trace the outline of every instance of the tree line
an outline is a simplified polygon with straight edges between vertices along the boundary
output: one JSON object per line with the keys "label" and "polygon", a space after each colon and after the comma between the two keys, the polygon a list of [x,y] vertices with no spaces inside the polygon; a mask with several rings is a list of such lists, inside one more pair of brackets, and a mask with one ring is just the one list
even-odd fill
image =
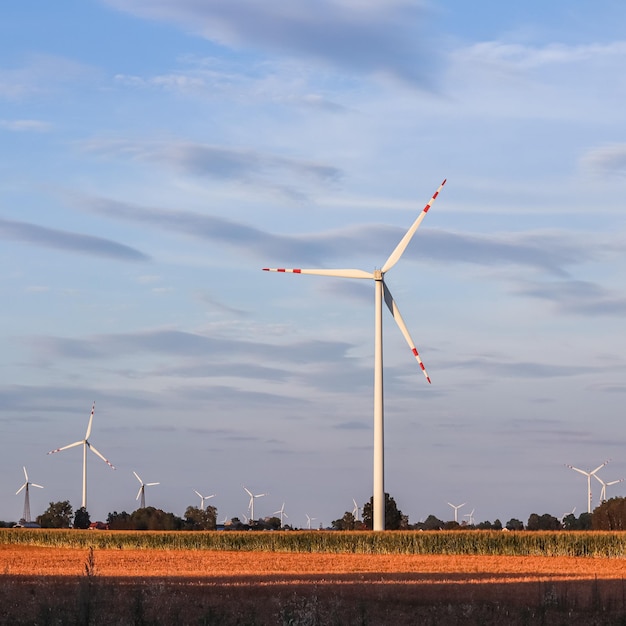
{"label": "tree line", "polygon": [[[617,497],[603,502],[591,513],[581,513],[578,518],[572,513],[559,518],[549,514],[532,513],[525,524],[514,517],[504,524],[499,519],[473,524],[442,520],[433,515],[427,516],[424,520],[414,524],[409,524],[409,519],[398,507],[393,497],[385,493],[385,526],[387,530],[499,530],[503,531],[610,530],[626,530],[626,498]],[[205,509],[189,506],[182,517],[153,507],[140,508],[130,513],[125,511],[109,513],[105,524],[99,526],[113,530],[214,530],[218,528],[216,507],[208,505]],[[36,518],[36,523],[43,528],[69,528],[88,529],[92,524],[88,511],[81,507],[74,512],[69,501],[51,502],[47,510]],[[330,528],[338,531],[369,530],[373,529],[373,497],[363,507],[363,519],[357,519],[353,512],[346,511],[343,516],[333,521]],[[295,529],[288,525],[281,526],[280,518],[273,516],[242,522],[237,518],[232,518],[223,528],[234,530],[266,530]],[[0,522],[0,527],[14,526],[14,522]]]}

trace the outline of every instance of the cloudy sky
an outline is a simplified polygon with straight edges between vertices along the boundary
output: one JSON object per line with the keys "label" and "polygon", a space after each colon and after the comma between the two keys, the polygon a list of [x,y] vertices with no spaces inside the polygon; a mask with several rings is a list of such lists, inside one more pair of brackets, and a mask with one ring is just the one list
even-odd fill
{"label": "cloudy sky", "polygon": [[[135,470],[145,481],[162,483],[147,490],[147,503],[179,514],[213,492],[219,519],[247,514],[248,498],[242,487],[269,494],[255,503],[255,516],[269,515],[285,504],[289,523],[303,527],[307,514],[326,526],[372,494],[373,285],[369,282],[265,272],[263,267],[379,268],[444,178],[448,182],[387,281],[433,380],[428,386],[390,315],[385,318],[386,488],[413,523],[430,514],[453,520],[452,501],[478,521],[586,511],[586,480],[564,464],[589,470],[612,458],[600,474],[606,482],[626,477],[626,286],[626,130],[623,109],[626,98],[626,7],[620,0],[522,3],[397,0],[266,0],[93,0],[58,3],[35,0],[6,9],[0,28],[0,519],[18,519],[22,511],[23,464],[44,490],[31,490],[34,516],[59,499],[80,507],[82,458],[79,447],[49,456],[46,451],[83,439],[93,400],[96,406],[91,443],[116,466],[115,472],[93,454],[88,457],[88,508],[93,519],[137,507]],[[626,494],[626,483],[608,488],[608,496]]]}

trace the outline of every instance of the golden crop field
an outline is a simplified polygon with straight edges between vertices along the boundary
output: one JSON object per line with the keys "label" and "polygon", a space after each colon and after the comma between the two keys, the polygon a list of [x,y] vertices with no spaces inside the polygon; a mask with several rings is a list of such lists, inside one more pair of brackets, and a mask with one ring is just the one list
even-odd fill
{"label": "golden crop field", "polygon": [[[626,558],[619,556],[560,556],[432,553],[428,554],[378,553],[367,551],[320,552],[277,549],[282,532],[271,538],[273,549],[259,547],[271,533],[240,533],[245,536],[225,538],[218,541],[245,541],[246,536],[255,549],[150,548],[150,541],[163,545],[168,537],[185,535],[197,542],[202,538],[191,533],[118,533],[91,531],[55,531],[45,540],[57,545],[35,545],[44,535],[28,543],[24,534],[0,544],[0,570],[4,582],[0,588],[0,623],[71,623],[70,614],[77,623],[105,623],[312,624],[421,624],[470,623],[490,624],[577,623],[617,623],[626,612]],[[24,601],[15,615],[3,610],[21,597]],[[319,542],[314,532],[301,534],[299,541]],[[472,534],[479,545],[480,533],[465,533],[468,540]],[[128,543],[145,542],[144,547],[128,547]],[[212,539],[229,533],[205,533]]]}

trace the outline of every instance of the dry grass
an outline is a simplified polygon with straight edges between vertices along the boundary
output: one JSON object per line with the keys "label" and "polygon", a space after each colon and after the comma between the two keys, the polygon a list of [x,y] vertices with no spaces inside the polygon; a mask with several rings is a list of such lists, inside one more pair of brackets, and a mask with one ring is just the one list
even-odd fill
{"label": "dry grass", "polygon": [[[546,623],[614,623],[590,620],[590,611],[616,619],[626,612],[626,559],[575,557],[523,557],[428,555],[385,555],[167,550],[95,549],[89,566],[89,552],[83,548],[56,548],[33,546],[0,545],[0,569],[4,583],[0,592],[0,606],[26,593],[36,613],[18,613],[34,623],[45,606],[50,613],[43,621],[52,624],[57,610],[66,624],[69,610],[100,616],[96,621],[81,623],[107,623],[104,614],[115,623],[125,623],[110,610],[113,599],[117,610],[134,615],[132,621],[147,623],[278,624],[326,624],[333,614],[334,624],[409,624],[419,614],[422,623],[444,624],[472,614],[476,618],[468,623],[534,623],[533,616],[545,620],[546,612],[568,619]],[[9,612],[4,623],[20,623]]]}

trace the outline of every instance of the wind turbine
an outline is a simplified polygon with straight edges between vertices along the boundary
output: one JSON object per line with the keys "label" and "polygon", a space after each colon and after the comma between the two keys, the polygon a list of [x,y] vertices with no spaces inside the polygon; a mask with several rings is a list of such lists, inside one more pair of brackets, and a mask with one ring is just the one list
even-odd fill
{"label": "wind turbine", "polygon": [[283,521],[283,517],[288,518],[288,516],[284,511],[285,504],[284,502],[279,510],[274,512],[274,515],[280,515],[281,528],[284,526]]}
{"label": "wind turbine", "polygon": [[250,497],[250,500],[248,509],[250,512],[250,523],[254,523],[255,520],[254,515],[254,500],[257,498],[269,495],[265,493],[252,495],[254,494],[244,486],[243,488],[247,492]]}
{"label": "wind turbine", "polygon": [[614,485],[624,481],[624,478],[608,482],[603,481],[596,473],[594,476],[602,485],[601,493],[600,498],[600,503],[606,501],[606,487]]}
{"label": "wind turbine", "polygon": [[471,509],[473,510],[468,514],[465,514],[464,517],[468,517],[468,525],[473,526],[475,521],[473,515],[474,515],[475,509]]}
{"label": "wind turbine", "polygon": [[201,494],[196,490],[193,491],[200,497],[201,501],[201,505],[200,510],[204,511],[204,507],[205,501],[206,500],[213,498],[217,494],[207,495],[209,496],[204,496]]}
{"label": "wind turbine", "polygon": [[25,478],[25,482],[14,495],[18,495],[22,490],[25,490],[25,496],[23,514],[23,520],[26,522],[31,522],[30,506],[29,491],[29,486],[40,488],[44,488],[41,485],[30,482],[28,478],[27,470],[24,465],[23,469]]}
{"label": "wind turbine", "polygon": [[467,503],[464,503],[459,505],[455,505],[449,502],[448,501],[448,505],[452,507],[454,510],[454,520],[457,524],[458,522],[458,509],[462,508]]}
{"label": "wind turbine", "polygon": [[160,483],[158,482],[144,483],[137,473],[134,470],[133,473],[139,482],[140,483],[140,487],[136,497],[137,501],[141,496],[140,508],[145,508],[145,487],[159,485]]}
{"label": "wind turbine", "polygon": [[383,298],[428,381],[431,381],[402,317],[384,281],[384,276],[399,260],[425,216],[445,184],[444,180],[382,267],[371,272],[355,269],[300,269],[264,268],[264,271],[287,273],[319,275],[323,276],[374,280],[375,290],[375,343],[374,366],[374,448],[373,471],[373,530],[385,530],[384,452],[384,412],[383,389],[383,349],[382,304]]}
{"label": "wind turbine", "polygon": [[603,467],[610,462],[610,458],[592,471],[587,472],[587,471],[577,468],[571,465],[566,464],[566,468],[567,467],[577,472],[587,476],[587,483],[588,505],[588,513],[592,513],[592,502],[591,481],[591,477],[596,475],[596,473]]}
{"label": "wind turbine", "polygon": [[360,509],[355,499],[353,498],[354,507],[352,513],[353,516],[355,521],[360,521]]}
{"label": "wind turbine", "polygon": [[106,463],[111,469],[116,469],[89,441],[91,433],[95,409],[95,401],[94,401],[91,412],[86,433],[84,439],[51,451],[47,454],[52,454],[71,448],[82,445],[83,447],[83,471],[82,494],[82,502],[81,506],[86,509],[87,500],[86,496],[87,478],[86,467],[87,469],[87,449],[89,449]]}
{"label": "wind turbine", "polygon": [[307,514],[305,514],[307,518],[307,528],[310,529],[311,529],[311,522],[317,519],[318,518],[312,517],[311,517]]}

